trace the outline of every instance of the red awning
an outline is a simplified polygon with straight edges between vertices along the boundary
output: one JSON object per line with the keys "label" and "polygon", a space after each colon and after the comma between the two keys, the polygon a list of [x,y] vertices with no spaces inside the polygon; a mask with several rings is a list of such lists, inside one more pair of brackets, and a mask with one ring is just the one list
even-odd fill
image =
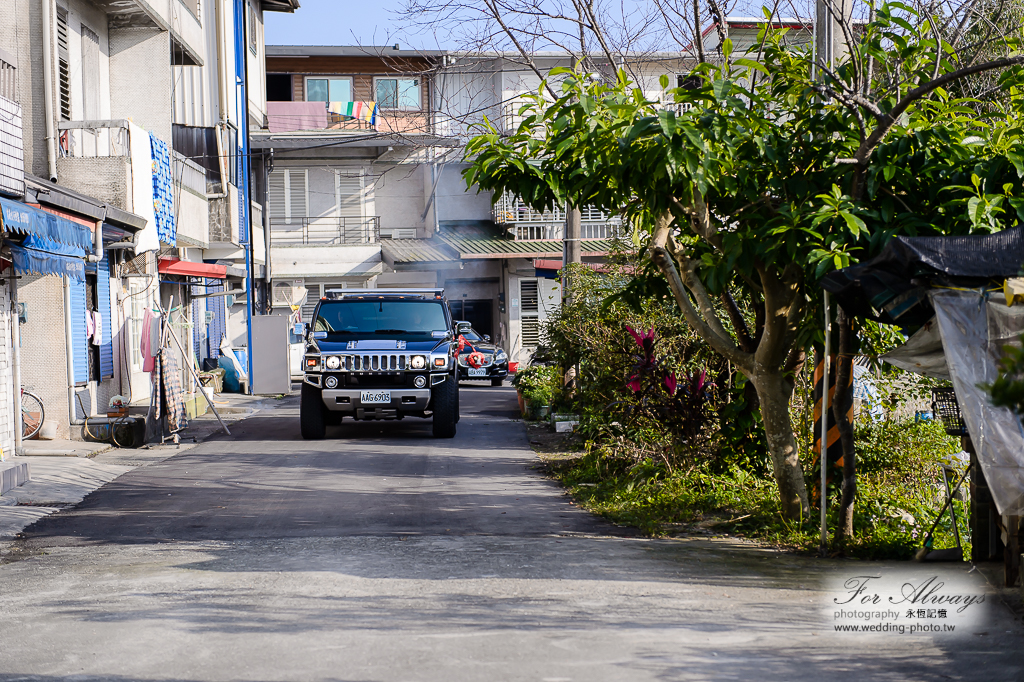
{"label": "red awning", "polygon": [[183,261],[176,258],[160,258],[158,261],[158,272],[164,274],[222,279],[226,279],[226,266],[199,262]]}

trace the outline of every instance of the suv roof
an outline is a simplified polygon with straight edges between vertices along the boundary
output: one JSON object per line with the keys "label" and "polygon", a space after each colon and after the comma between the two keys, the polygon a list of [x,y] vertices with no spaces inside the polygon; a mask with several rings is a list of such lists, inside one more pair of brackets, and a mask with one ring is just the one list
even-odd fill
{"label": "suv roof", "polygon": [[364,299],[404,299],[409,298],[422,300],[427,299],[442,299],[444,295],[444,288],[411,288],[409,289],[325,289],[323,300]]}

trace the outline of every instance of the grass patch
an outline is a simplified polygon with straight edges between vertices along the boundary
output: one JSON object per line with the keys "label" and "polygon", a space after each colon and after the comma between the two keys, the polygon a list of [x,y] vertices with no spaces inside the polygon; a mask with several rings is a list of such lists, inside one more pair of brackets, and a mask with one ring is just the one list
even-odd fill
{"label": "grass patch", "polygon": [[[649,458],[637,461],[610,444],[592,446],[587,450],[557,453],[551,439],[535,426],[530,429],[531,441],[547,464],[550,474],[564,485],[581,507],[617,523],[631,526],[650,536],[699,536],[736,535],[800,551],[817,551],[819,539],[818,513],[801,523],[790,522],[781,517],[775,481],[733,467],[725,473],[709,473],[707,466],[675,467],[670,469],[666,463]],[[863,427],[857,434],[860,469],[853,536],[847,544],[845,556],[869,559],[906,559],[915,554],[944,499],[940,463],[959,450],[959,444],[933,422],[883,422]],[[948,515],[936,534],[935,547],[955,547]],[[835,528],[840,491],[835,485],[829,488],[829,527]],[[960,523],[960,529],[968,551],[965,501],[955,503]],[[564,441],[561,450],[565,451],[572,441]]]}

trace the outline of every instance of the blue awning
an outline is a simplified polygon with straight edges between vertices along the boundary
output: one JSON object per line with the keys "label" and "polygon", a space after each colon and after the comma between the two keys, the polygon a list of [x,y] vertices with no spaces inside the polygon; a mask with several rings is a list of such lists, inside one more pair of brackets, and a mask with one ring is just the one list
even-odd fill
{"label": "blue awning", "polygon": [[10,244],[14,270],[20,274],[32,274],[66,276],[72,279],[84,281],[85,277],[84,249],[67,246],[51,240],[28,235],[21,246]]}
{"label": "blue awning", "polygon": [[69,246],[92,252],[93,236],[91,229],[73,221],[13,200],[0,198],[0,220],[5,231],[20,234],[31,235]]}

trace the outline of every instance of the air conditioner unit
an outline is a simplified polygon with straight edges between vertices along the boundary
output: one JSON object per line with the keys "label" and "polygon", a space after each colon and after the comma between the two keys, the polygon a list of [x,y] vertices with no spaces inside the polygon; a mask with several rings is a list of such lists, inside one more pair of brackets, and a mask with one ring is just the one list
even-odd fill
{"label": "air conditioner unit", "polygon": [[302,284],[291,281],[280,281],[274,283],[272,289],[272,305],[275,307],[295,307],[300,306],[306,301],[307,295],[307,288]]}

